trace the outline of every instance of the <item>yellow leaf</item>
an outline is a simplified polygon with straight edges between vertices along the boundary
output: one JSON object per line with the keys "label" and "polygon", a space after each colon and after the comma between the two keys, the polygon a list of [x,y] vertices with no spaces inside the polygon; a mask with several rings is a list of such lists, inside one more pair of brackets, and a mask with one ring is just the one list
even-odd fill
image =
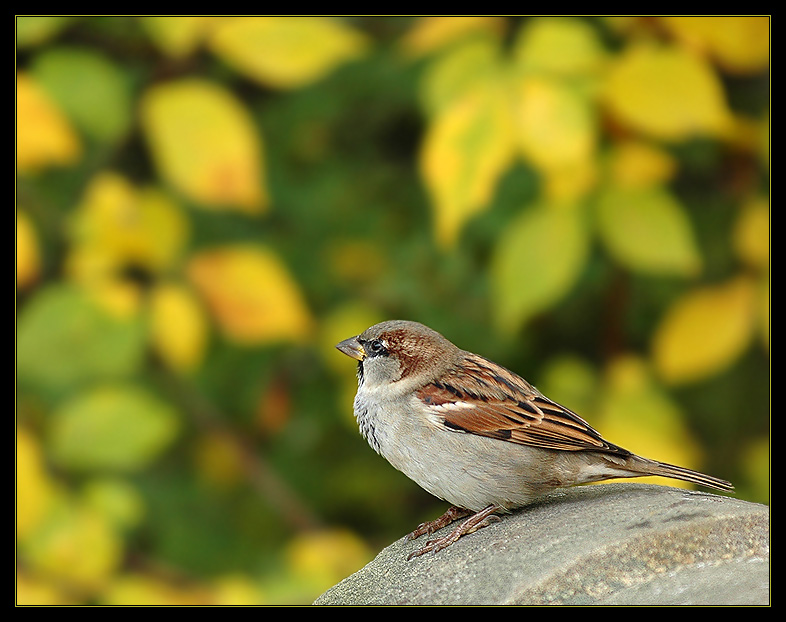
{"label": "yellow leaf", "polygon": [[770,54],[770,15],[746,15],[710,16],[670,15],[659,17],[679,40],[689,47],[708,53],[728,72],[738,74],[748,74],[762,71],[768,67]]}
{"label": "yellow leaf", "polygon": [[555,357],[547,361],[536,384],[546,395],[588,419],[597,408],[597,402],[600,395],[598,388],[600,382],[598,373],[592,364],[577,355],[563,354]]}
{"label": "yellow leaf", "polygon": [[578,205],[559,206],[546,204],[528,206],[499,239],[491,264],[491,277],[494,311],[498,325],[505,332],[513,331],[539,313],[543,312],[556,303],[571,289],[581,273],[589,247],[589,233],[583,219],[583,211]]}
{"label": "yellow leaf", "polygon": [[770,293],[769,272],[761,279],[762,283],[759,289],[757,304],[758,306],[758,316],[761,327],[761,336],[764,347],[769,351],[770,347]]}
{"label": "yellow leaf", "polygon": [[544,198],[551,202],[574,202],[586,196],[596,187],[598,180],[598,168],[595,159],[587,159],[544,172],[543,179]]}
{"label": "yellow leaf", "polygon": [[595,29],[588,23],[577,18],[546,16],[533,18],[524,23],[513,45],[513,55],[516,66],[529,73],[546,74],[553,77],[569,78],[582,77],[598,77],[605,67],[608,57]]}
{"label": "yellow leaf", "polygon": [[171,58],[183,58],[188,56],[199,47],[219,17],[208,15],[147,15],[138,17],[143,27],[158,48]]}
{"label": "yellow leaf", "polygon": [[327,241],[327,247],[325,261],[330,274],[340,281],[350,283],[371,283],[388,269],[386,256],[377,243],[372,239],[332,239]]}
{"label": "yellow leaf", "polygon": [[265,604],[264,597],[256,582],[253,578],[237,574],[223,575],[212,581],[211,605],[216,606],[252,606]]}
{"label": "yellow leaf", "polygon": [[77,135],[66,118],[34,80],[23,72],[18,72],[16,84],[16,162],[19,171],[23,173],[34,173],[51,166],[63,166],[75,164],[81,156],[81,145]]}
{"label": "yellow leaf", "polygon": [[178,581],[176,585],[169,584],[156,574],[146,575],[139,573],[121,575],[114,579],[108,587],[100,595],[101,604],[108,606],[157,606],[168,607],[191,606],[205,606],[209,604],[209,596],[206,590],[197,586],[192,586],[182,581]]}
{"label": "yellow leaf", "polygon": [[356,428],[357,424],[353,414],[353,406],[354,396],[357,389],[356,367],[347,364],[335,347],[340,341],[354,335],[358,334],[367,328],[386,319],[375,309],[363,303],[351,302],[332,310],[321,318],[318,344],[320,353],[324,361],[325,366],[335,374],[339,382],[337,397],[340,412],[345,414],[345,421],[351,429]]}
{"label": "yellow leaf", "polygon": [[175,370],[185,372],[193,371],[201,362],[204,356],[208,331],[207,323],[200,304],[188,289],[180,284],[170,283],[162,283],[155,286],[151,292],[150,304],[151,322],[151,337],[154,348],[168,366]]}
{"label": "yellow leaf", "polygon": [[259,213],[267,206],[268,198],[263,183],[263,157],[259,131],[246,110],[233,94],[217,84],[202,79],[185,79],[153,87],[143,96],[141,107],[142,125],[156,165],[162,177],[179,191],[203,207],[215,209],[235,209],[249,213]]}
{"label": "yellow leaf", "polygon": [[739,257],[747,264],[757,269],[764,270],[768,268],[770,260],[770,208],[768,199],[764,197],[758,197],[749,201],[744,205],[736,223],[733,234],[734,247]]}
{"label": "yellow leaf", "polygon": [[46,577],[36,577],[22,569],[16,572],[16,606],[64,606],[79,605],[75,602],[73,594],[69,594],[58,582]]}
{"label": "yellow leaf", "polygon": [[467,16],[424,16],[418,17],[411,29],[406,33],[401,42],[401,47],[405,54],[417,57],[439,50],[469,36],[477,34],[485,35],[490,34],[499,39],[505,29],[505,20],[499,16],[465,15]]}
{"label": "yellow leaf", "polygon": [[99,174],[92,179],[70,222],[69,236],[72,244],[66,263],[67,274],[81,282],[88,283],[118,275],[130,268],[158,274],[172,267],[179,257],[189,233],[187,221],[179,206],[162,193],[154,189],[138,189],[120,174],[105,172]]}
{"label": "yellow leaf", "polygon": [[43,453],[37,438],[25,428],[18,428],[16,436],[16,525],[17,536],[21,539],[28,537],[36,528],[45,516],[52,503],[54,494],[53,485],[47,472],[45,466]]}
{"label": "yellow leaf", "polygon": [[512,129],[509,109],[500,88],[489,83],[485,88],[472,90],[440,112],[433,120],[426,133],[420,156],[421,173],[431,196],[437,242],[443,248],[453,247],[464,225],[475,215],[488,207],[500,178],[514,160],[514,147],[511,136]]}
{"label": "yellow leaf", "polygon": [[663,140],[678,141],[697,136],[723,136],[729,129],[732,117],[719,79],[707,63],[689,52],[674,46],[657,46],[640,43],[625,51],[611,67],[603,91],[605,104],[613,116],[633,129]]}
{"label": "yellow leaf", "polygon": [[701,270],[702,263],[689,218],[682,204],[665,189],[655,186],[648,188],[636,189],[608,188],[599,196],[597,210],[599,231],[608,250],[620,262],[632,270],[648,273],[693,276]]}
{"label": "yellow leaf", "polygon": [[755,299],[756,289],[754,283],[746,277],[737,277],[726,283],[697,289],[677,300],[662,319],[654,335],[652,346],[653,361],[660,376],[670,383],[683,383],[695,381],[711,376],[725,369],[735,361],[749,344],[755,323]]}
{"label": "yellow leaf", "polygon": [[230,339],[245,344],[259,344],[282,341],[302,341],[308,338],[312,325],[312,319],[297,285],[279,258],[272,252],[261,247],[241,246],[232,246],[201,252],[192,258],[188,266],[189,278],[203,297],[218,325]]}
{"label": "yellow leaf", "polygon": [[25,288],[37,280],[40,270],[40,254],[37,236],[33,224],[27,214],[22,211],[17,211],[16,222],[16,284],[18,288]]}
{"label": "yellow leaf", "polygon": [[771,441],[769,437],[749,441],[748,446],[744,448],[743,456],[740,462],[754,496],[745,496],[746,500],[766,504],[770,503],[771,477],[771,454],[770,449]]}
{"label": "yellow leaf", "polygon": [[359,57],[369,48],[369,40],[361,33],[348,26],[338,18],[317,16],[261,16],[257,17],[239,17],[222,20],[213,31],[209,41],[210,49],[218,56],[239,71],[263,84],[281,88],[295,88],[319,80],[341,64]]}
{"label": "yellow leaf", "polygon": [[768,173],[770,170],[770,119],[769,108],[760,123],[758,129],[757,152],[762,163],[766,168]]}
{"label": "yellow leaf", "polygon": [[643,188],[662,184],[672,179],[677,167],[675,160],[670,154],[653,144],[635,140],[627,140],[613,146],[610,154],[608,167],[610,181],[612,185],[622,188]]}
{"label": "yellow leaf", "polygon": [[286,557],[289,570],[301,581],[305,581],[315,590],[326,589],[359,569],[371,559],[369,548],[356,534],[344,529],[333,529],[301,534],[295,537],[287,546]]}
{"label": "yellow leaf", "polygon": [[542,172],[551,172],[591,160],[594,154],[597,138],[596,122],[589,101],[573,90],[551,79],[536,77],[525,77],[514,84],[515,103],[514,108],[515,129],[519,147],[523,156]]}
{"label": "yellow leaf", "polygon": [[[684,416],[678,406],[656,382],[645,362],[634,356],[621,356],[611,362],[606,372],[606,378],[601,387],[600,411],[596,426],[605,438],[616,444],[645,457],[691,468],[701,468],[701,451],[684,423]],[[674,487],[693,488],[692,484],[664,478],[651,477],[636,480],[647,483],[658,483]]]}
{"label": "yellow leaf", "polygon": [[142,305],[142,288],[139,284],[117,278],[108,276],[86,281],[80,284],[85,286],[86,293],[90,300],[110,316],[118,320],[133,320],[138,314]]}
{"label": "yellow leaf", "polygon": [[214,433],[212,434],[204,434],[196,439],[193,449],[193,457],[199,477],[207,483],[218,488],[230,489],[242,481],[246,472],[245,463],[246,459],[237,443],[228,435]]}

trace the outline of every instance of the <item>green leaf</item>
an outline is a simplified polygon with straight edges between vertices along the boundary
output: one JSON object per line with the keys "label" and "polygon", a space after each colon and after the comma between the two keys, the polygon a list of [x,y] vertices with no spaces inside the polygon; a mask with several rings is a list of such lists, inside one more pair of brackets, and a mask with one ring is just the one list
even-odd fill
{"label": "green leaf", "polygon": [[71,285],[54,285],[40,291],[20,313],[17,331],[17,372],[20,380],[49,390],[63,390],[84,381],[122,377],[135,371],[140,365],[145,343],[145,329],[139,318],[116,318],[105,311],[83,291]]}
{"label": "green leaf", "polygon": [[545,204],[528,207],[511,225],[499,241],[492,260],[491,275],[495,313],[498,325],[504,331],[514,330],[537,314],[546,310],[568,293],[581,273],[588,251],[589,240],[586,226],[582,219],[582,210],[577,206],[561,206]]}
{"label": "green leaf", "polygon": [[122,70],[104,56],[88,49],[57,47],[43,53],[35,59],[31,73],[60,106],[71,120],[86,134],[99,141],[114,142],[124,137],[132,123],[132,102],[130,85]]}
{"label": "green leaf", "polygon": [[98,470],[135,471],[145,467],[158,456],[175,438],[179,425],[177,414],[171,406],[142,389],[134,386],[104,386],[81,394],[69,401],[54,413],[49,435],[50,455],[60,466],[77,470]]}
{"label": "green leaf", "polygon": [[601,236],[611,254],[620,262],[632,270],[648,273],[666,275],[693,276],[700,272],[702,263],[689,218],[683,206],[665,189],[658,187],[651,187],[643,189],[627,189],[609,188],[598,199],[598,224]]}

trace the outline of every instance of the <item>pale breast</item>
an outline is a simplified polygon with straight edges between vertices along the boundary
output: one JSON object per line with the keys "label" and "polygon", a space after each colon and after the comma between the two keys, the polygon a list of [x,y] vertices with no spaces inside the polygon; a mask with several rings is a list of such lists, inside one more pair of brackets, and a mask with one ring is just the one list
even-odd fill
{"label": "pale breast", "polygon": [[428,419],[425,412],[415,398],[385,401],[386,406],[382,408],[372,392],[359,391],[355,401],[355,413],[361,433],[373,449],[389,461],[392,465],[433,495],[455,505],[477,511],[493,503],[510,509],[524,505],[561,484],[554,476],[555,469],[554,458],[550,452],[447,429]]}

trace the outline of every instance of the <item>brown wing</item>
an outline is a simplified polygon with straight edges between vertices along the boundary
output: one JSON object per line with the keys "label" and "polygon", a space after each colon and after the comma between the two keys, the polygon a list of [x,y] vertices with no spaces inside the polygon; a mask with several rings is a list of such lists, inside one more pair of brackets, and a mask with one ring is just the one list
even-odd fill
{"label": "brown wing", "polygon": [[418,392],[418,397],[431,408],[432,415],[449,429],[541,448],[572,451],[598,451],[620,455],[631,455],[628,451],[606,441],[585,421],[574,412],[548,399],[522,378],[486,359],[468,353],[459,365],[447,375],[427,385]]}

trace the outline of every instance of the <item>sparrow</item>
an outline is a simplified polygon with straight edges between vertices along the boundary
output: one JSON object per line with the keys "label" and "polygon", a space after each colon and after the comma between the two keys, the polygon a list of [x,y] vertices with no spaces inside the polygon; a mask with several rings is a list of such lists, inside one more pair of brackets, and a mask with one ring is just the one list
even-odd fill
{"label": "sparrow", "polygon": [[524,506],[555,489],[614,478],[663,476],[725,491],[734,490],[730,482],[692,470],[642,457],[607,441],[576,413],[548,398],[522,377],[483,357],[461,349],[437,332],[418,322],[395,320],[380,323],[335,345],[339,351],[357,360],[358,387],[353,408],[362,435],[377,453],[432,495],[452,504],[442,517],[419,525],[408,537],[414,539],[434,532],[462,518],[466,518],[446,535],[428,541],[407,559],[448,547],[462,537],[501,519],[499,515]]}

